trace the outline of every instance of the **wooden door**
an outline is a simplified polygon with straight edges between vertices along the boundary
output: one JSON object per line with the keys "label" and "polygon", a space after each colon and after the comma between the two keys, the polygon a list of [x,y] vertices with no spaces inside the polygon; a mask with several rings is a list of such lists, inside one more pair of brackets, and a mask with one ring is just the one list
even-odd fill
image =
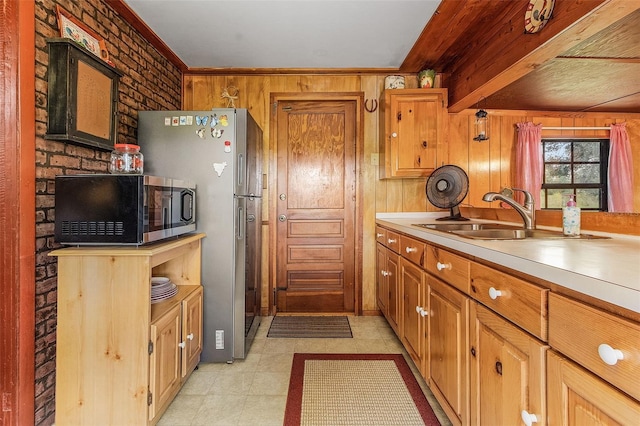
{"label": "wooden door", "polygon": [[180,387],[180,362],[181,306],[177,305],[155,322],[151,324],[151,340],[154,346],[150,358],[150,390],[152,394],[149,416],[150,420],[160,413],[178,391]]}
{"label": "wooden door", "polygon": [[427,280],[429,291],[429,313],[428,366],[426,370],[429,374],[430,388],[439,398],[441,405],[454,424],[465,425],[469,423],[468,372],[467,367],[469,362],[468,353],[468,324],[469,298],[438,279],[428,276]]}
{"label": "wooden door", "polygon": [[546,422],[546,407],[545,354],[548,347],[494,313],[476,303],[471,303],[470,341],[471,365],[470,395],[471,425],[512,425],[521,424],[521,414],[523,410],[536,415],[539,420],[536,425],[544,426]]}
{"label": "wooden door", "polygon": [[428,312],[428,308],[424,303],[424,273],[420,268],[403,258],[400,258],[401,272],[401,285],[403,298],[402,307],[402,340],[408,352],[414,361],[419,370],[424,374],[423,356],[424,354],[424,337],[426,321],[426,316]]}
{"label": "wooden door", "polygon": [[620,425],[638,424],[640,417],[640,403],[599,378],[558,354],[550,350],[547,358],[548,362],[547,370],[548,390],[548,418],[550,426],[560,425],[573,426]]}
{"label": "wooden door", "polygon": [[400,274],[400,257],[395,253],[388,249],[387,254],[388,289],[389,299],[387,308],[389,324],[396,333],[399,338],[402,338],[402,318],[400,313],[402,297],[401,290],[402,292]]}
{"label": "wooden door", "polygon": [[184,343],[182,360],[181,377],[184,378],[196,367],[199,362],[202,350],[203,298],[203,290],[201,286],[198,289],[182,301],[182,342]]}
{"label": "wooden door", "polygon": [[356,101],[330,100],[290,100],[277,102],[277,202],[276,307],[279,312],[353,312],[355,307],[355,270],[356,144]]}
{"label": "wooden door", "polygon": [[388,281],[389,272],[387,268],[387,249],[381,244],[376,244],[377,262],[376,287],[376,296],[378,308],[385,317],[388,316],[389,290]]}

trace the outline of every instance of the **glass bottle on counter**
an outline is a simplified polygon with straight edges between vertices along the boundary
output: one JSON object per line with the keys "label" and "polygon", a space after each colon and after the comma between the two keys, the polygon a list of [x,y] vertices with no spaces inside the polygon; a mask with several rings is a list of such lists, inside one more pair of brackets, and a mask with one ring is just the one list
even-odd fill
{"label": "glass bottle on counter", "polygon": [[115,144],[114,149],[111,154],[111,159],[109,167],[110,174],[143,174],[143,155],[140,151],[140,147],[138,145],[130,144]]}

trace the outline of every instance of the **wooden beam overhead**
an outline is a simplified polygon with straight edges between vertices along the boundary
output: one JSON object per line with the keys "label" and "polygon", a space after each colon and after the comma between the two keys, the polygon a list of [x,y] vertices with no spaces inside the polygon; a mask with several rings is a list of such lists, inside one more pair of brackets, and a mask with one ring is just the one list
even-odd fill
{"label": "wooden beam overhead", "polygon": [[576,45],[639,9],[640,3],[636,0],[558,0],[554,9],[552,18],[540,33],[532,34],[524,33],[524,15],[526,4],[521,8],[521,12],[513,17],[513,21],[496,23],[500,29],[492,43],[477,46],[478,48],[467,52],[464,58],[459,59],[454,69],[444,71],[448,76],[449,100],[449,112],[458,112],[474,105],[483,97],[487,97],[519,79],[551,59],[561,55]]}

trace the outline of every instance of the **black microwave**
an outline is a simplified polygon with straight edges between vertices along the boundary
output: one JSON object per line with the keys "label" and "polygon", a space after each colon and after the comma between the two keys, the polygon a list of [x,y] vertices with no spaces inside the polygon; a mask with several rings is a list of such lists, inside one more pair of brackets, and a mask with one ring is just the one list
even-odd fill
{"label": "black microwave", "polygon": [[62,244],[73,245],[95,245],[118,244],[139,245],[190,232],[196,230],[196,185],[188,181],[145,175],[91,174],[55,176],[55,241]]}

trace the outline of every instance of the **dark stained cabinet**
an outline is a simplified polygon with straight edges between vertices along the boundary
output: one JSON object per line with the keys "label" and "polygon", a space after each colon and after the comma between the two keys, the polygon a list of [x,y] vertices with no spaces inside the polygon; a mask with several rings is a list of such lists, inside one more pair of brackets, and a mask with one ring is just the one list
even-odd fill
{"label": "dark stained cabinet", "polygon": [[47,39],[49,50],[48,89],[48,114],[46,139],[61,140],[105,150],[112,150],[117,137],[118,83],[122,73],[69,39],[63,38]]}

